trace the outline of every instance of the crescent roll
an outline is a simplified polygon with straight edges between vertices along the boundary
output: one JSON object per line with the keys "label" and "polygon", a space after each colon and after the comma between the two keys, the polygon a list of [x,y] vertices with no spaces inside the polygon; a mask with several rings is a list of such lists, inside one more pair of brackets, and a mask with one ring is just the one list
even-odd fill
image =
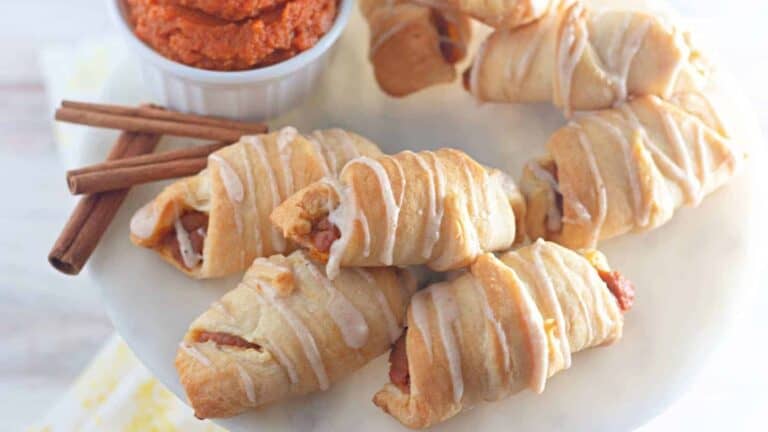
{"label": "crescent roll", "polygon": [[406,308],[411,295],[416,289],[415,280],[407,271],[393,268],[342,270],[334,282],[329,280],[322,269],[308,259],[304,252],[296,251],[290,255],[256,259],[237,288],[226,294],[193,322],[177,352],[176,365],[181,381],[198,418],[226,417],[290,397],[327,389],[332,384],[388,350],[401,333]]}
{"label": "crescent roll", "polygon": [[404,96],[430,86],[453,81],[456,77],[455,64],[465,57],[471,33],[470,23],[467,17],[448,10],[444,10],[398,0],[361,0],[361,9],[369,24],[371,37],[369,55],[377,81],[382,90],[392,96]]}
{"label": "crescent roll", "polygon": [[615,108],[584,115],[557,131],[547,144],[548,155],[527,163],[521,181],[521,189],[527,200],[526,227],[531,238],[545,238],[572,248],[593,247],[598,241],[630,232],[647,231],[668,222],[676,209],[684,205],[695,206],[708,194],[729,180],[745,158],[745,154],[733,145],[716,114],[704,95],[697,93],[686,93],[666,101],[654,96],[639,98]]}
{"label": "crescent roll", "polygon": [[377,146],[357,135],[340,129],[317,131],[310,136],[302,136],[293,128],[289,127],[275,133],[243,137],[239,142],[221,149],[210,156],[207,168],[198,175],[180,180],[169,186],[151,202],[136,213],[131,221],[131,239],[135,244],[155,250],[160,256],[186,274],[196,278],[214,278],[245,270],[254,258],[292,250],[292,246],[274,229],[268,219],[271,211],[293,192],[325,176],[335,176],[348,160],[360,156],[377,156],[381,154]]}
{"label": "crescent roll", "polygon": [[571,366],[571,355],[584,349],[611,344],[622,336],[623,311],[630,309],[634,296],[633,285],[619,273],[610,271],[601,253],[592,251],[582,255],[555,244],[539,240],[531,245],[498,257],[485,253],[462,275],[450,281],[433,285],[415,295],[408,309],[406,331],[395,345],[390,355],[390,381],[373,397],[373,402],[409,428],[425,428],[443,421],[480,402],[499,400],[527,388],[541,394],[549,377]]}
{"label": "crescent roll", "polygon": [[533,21],[545,15],[550,9],[555,7],[562,0],[412,0],[418,4],[423,4],[447,10],[454,10],[472,17],[490,26],[498,28],[514,28]]}
{"label": "crescent roll", "polygon": [[465,86],[478,100],[504,102],[552,102],[570,117],[573,110],[592,110],[609,108],[630,96],[657,95],[668,99],[673,93],[701,89],[709,74],[709,68],[699,52],[692,45],[687,34],[656,16],[634,11],[609,11],[594,15],[579,1],[565,1],[532,24],[512,29],[500,29],[491,34],[478,51],[473,64],[465,75]]}
{"label": "crescent roll", "polygon": [[516,233],[525,231],[516,228],[516,220],[522,220],[524,202],[512,179],[500,171],[484,167],[462,152],[453,148],[415,153],[408,151],[395,155],[376,158],[364,157],[352,160],[341,172],[338,181],[324,180],[315,183],[298,192],[276,208],[271,217],[284,235],[308,251],[316,259],[327,262],[327,272],[332,279],[337,273],[340,266],[399,266],[424,264],[437,271],[456,269],[467,265],[483,252],[508,249],[515,241]]}

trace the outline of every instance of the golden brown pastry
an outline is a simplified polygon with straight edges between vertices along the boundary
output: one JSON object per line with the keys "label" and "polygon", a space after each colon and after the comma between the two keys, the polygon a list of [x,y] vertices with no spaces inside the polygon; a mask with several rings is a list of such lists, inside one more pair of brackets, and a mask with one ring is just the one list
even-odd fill
{"label": "golden brown pastry", "polygon": [[532,24],[512,29],[500,29],[491,34],[478,51],[474,63],[465,75],[465,85],[478,100],[505,102],[539,102],[552,101],[570,117],[573,110],[592,110],[609,108],[631,96],[655,95],[667,98],[674,93],[699,89],[707,82],[709,68],[689,39],[689,35],[658,17],[641,12],[616,10],[593,14],[579,1],[565,1]]}
{"label": "golden brown pastry", "polygon": [[745,156],[731,141],[706,97],[698,92],[673,96],[674,104],[653,96],[643,97],[615,108],[584,115],[556,132],[547,144],[548,154],[526,165],[521,182],[521,189],[527,200],[526,227],[530,238],[545,238],[572,248],[593,247],[598,241],[626,233],[650,230],[667,222],[678,208],[684,205],[695,206],[708,194],[729,180]]}
{"label": "golden brown pastry", "polygon": [[480,402],[498,400],[528,388],[540,394],[544,389],[547,379],[556,373],[571,366],[571,354],[588,348],[611,344],[622,336],[623,312],[630,308],[634,297],[633,285],[618,273],[610,271],[601,253],[592,251],[582,255],[555,244],[539,240],[530,246],[496,257],[491,254],[482,255],[465,274],[450,281],[433,285],[415,295],[408,309],[406,332],[395,345],[390,355],[390,381],[374,397],[373,402],[408,427],[423,428],[439,423]]}
{"label": "golden brown pastry", "polygon": [[455,64],[465,57],[471,33],[470,23],[467,17],[448,10],[444,10],[400,0],[361,0],[361,9],[369,24],[371,36],[369,54],[377,82],[383,91],[393,96],[404,96],[433,85],[453,81],[456,76]]}
{"label": "golden brown pastry", "polygon": [[363,157],[351,161],[340,174],[339,181],[321,180],[299,191],[274,210],[271,218],[285,236],[307,250],[317,259],[328,263],[327,272],[333,279],[340,266],[399,266],[424,264],[437,271],[456,269],[468,265],[482,252],[508,249],[514,242],[516,234],[525,230],[516,229],[516,220],[522,220],[524,209],[522,196],[510,178],[500,171],[484,167],[462,152],[452,148],[415,153],[408,151],[395,155],[376,158]]}
{"label": "golden brown pastry", "polygon": [[137,212],[131,221],[131,239],[135,244],[152,249],[184,273],[197,278],[214,278],[245,270],[254,258],[292,250],[292,246],[274,229],[268,219],[271,211],[293,192],[325,176],[335,176],[347,161],[358,156],[377,156],[382,154],[375,145],[358,135],[339,129],[317,131],[309,136],[302,136],[294,128],[288,127],[278,132],[262,135],[244,137],[237,143],[220,150],[210,156],[207,168],[196,176],[183,179],[169,186],[151,202]]}
{"label": "golden brown pastry", "polygon": [[472,17],[490,26],[498,28],[514,28],[531,22],[545,15],[551,8],[555,8],[563,0],[413,0],[414,3],[427,5],[446,10],[454,10]]}
{"label": "golden brown pastry", "polygon": [[391,268],[369,269],[344,269],[333,282],[326,277],[322,268],[309,260],[303,252],[297,251],[286,257],[281,255],[256,259],[237,288],[225,295],[192,323],[177,352],[176,367],[191,404],[199,418],[227,417],[293,396],[322,390],[385,352],[401,333],[406,306],[416,288],[414,279],[407,271]]}

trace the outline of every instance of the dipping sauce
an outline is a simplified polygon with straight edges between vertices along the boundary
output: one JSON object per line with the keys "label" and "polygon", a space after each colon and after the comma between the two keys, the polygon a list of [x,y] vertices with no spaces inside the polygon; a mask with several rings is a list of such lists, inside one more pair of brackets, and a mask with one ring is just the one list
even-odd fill
{"label": "dipping sauce", "polygon": [[211,70],[230,71],[251,69],[280,62],[312,47],[332,26],[337,10],[337,0],[125,0],[131,25],[139,38],[167,58],[191,66]]}

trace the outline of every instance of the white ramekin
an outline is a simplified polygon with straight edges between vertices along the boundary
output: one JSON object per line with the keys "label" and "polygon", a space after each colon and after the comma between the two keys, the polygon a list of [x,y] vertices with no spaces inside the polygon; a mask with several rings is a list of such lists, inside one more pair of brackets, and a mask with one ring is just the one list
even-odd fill
{"label": "white ramekin", "polygon": [[251,70],[230,72],[212,71],[192,67],[167,59],[137,38],[125,17],[123,0],[107,0],[110,13],[126,43],[137,55],[140,60],[145,85],[156,102],[179,111],[241,119],[268,119],[278,116],[301,102],[313,90],[328,63],[331,49],[335,44],[349,19],[354,0],[340,0],[340,5],[334,23],[328,32],[311,48],[287,60],[274,65]]}

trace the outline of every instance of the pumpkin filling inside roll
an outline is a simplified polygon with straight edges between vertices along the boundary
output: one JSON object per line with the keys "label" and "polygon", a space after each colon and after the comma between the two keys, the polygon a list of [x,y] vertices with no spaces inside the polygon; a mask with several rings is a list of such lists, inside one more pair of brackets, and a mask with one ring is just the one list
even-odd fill
{"label": "pumpkin filling inside roll", "polygon": [[430,18],[438,33],[439,39],[439,45],[441,53],[446,62],[453,64],[461,60],[464,56],[464,48],[459,45],[460,37],[459,33],[460,29],[454,24],[442,13],[438,10],[433,8],[431,11]]}
{"label": "pumpkin filling inside roll", "polygon": [[402,391],[405,393],[410,393],[410,380],[407,354],[406,347],[406,337],[407,327],[392,347],[389,357],[390,367],[389,375],[391,383],[398,387]]}
{"label": "pumpkin filling inside roll", "polygon": [[309,235],[311,243],[314,248],[317,252],[326,253],[330,250],[331,246],[341,235],[339,229],[330,221],[327,215],[313,223],[311,231]]}
{"label": "pumpkin filling inside roll", "polygon": [[[546,188],[543,196],[543,200],[538,202],[547,206],[542,212],[545,218],[543,226],[546,228],[547,233],[554,234],[561,232],[564,218],[563,201],[563,195],[559,183],[558,171],[557,166],[551,159],[533,161],[526,166],[530,171],[536,180],[538,187]],[[525,188],[528,185],[520,185]]]}
{"label": "pumpkin filling inside roll", "polygon": [[626,312],[630,310],[633,304],[635,297],[635,288],[633,283],[617,271],[609,271],[598,269],[597,268],[599,276],[606,284],[608,288],[617,300],[619,308],[622,312]]}
{"label": "pumpkin filling inside roll", "polygon": [[198,343],[202,343],[210,341],[219,346],[228,346],[246,349],[250,349],[261,350],[261,346],[257,344],[248,341],[241,337],[227,333],[219,332],[200,331],[195,334],[194,340]]}
{"label": "pumpkin filling inside roll", "polygon": [[176,261],[181,265],[189,269],[195,268],[202,262],[203,256],[203,248],[208,226],[208,215],[202,212],[191,210],[187,210],[182,215],[173,225],[171,229],[163,238],[162,242],[165,248],[169,250]]}

